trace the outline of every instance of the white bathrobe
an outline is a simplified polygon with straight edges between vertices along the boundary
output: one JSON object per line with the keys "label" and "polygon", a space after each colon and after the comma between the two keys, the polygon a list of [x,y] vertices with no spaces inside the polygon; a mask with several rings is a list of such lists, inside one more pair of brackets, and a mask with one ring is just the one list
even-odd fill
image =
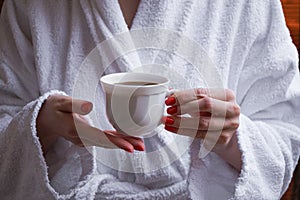
{"label": "white bathrobe", "polygon": [[[0,26],[0,199],[200,199],[279,199],[287,188],[299,157],[300,147],[300,81],[297,67],[298,59],[296,48],[292,43],[283,15],[280,0],[267,0],[263,1],[251,0],[203,0],[199,1],[193,0],[176,1],[168,0],[141,0],[138,10],[133,22],[131,30],[149,27],[171,30],[188,37],[205,49],[220,73],[224,86],[236,92],[237,103],[241,106],[240,126],[237,133],[239,146],[242,153],[242,171],[239,173],[214,153],[200,159],[198,153],[201,144],[196,142],[182,157],[169,166],[147,174],[131,174],[113,170],[96,161],[94,156],[84,149],[73,145],[63,139],[59,140],[52,151],[44,158],[36,130],[36,119],[43,102],[52,94],[63,94],[72,95],[72,88],[80,66],[86,56],[96,45],[118,33],[128,31],[117,0],[48,1],[44,0],[7,0],[2,10]],[[151,60],[168,64],[188,79],[193,74],[188,67],[166,57],[141,52],[141,58],[147,59],[151,56],[157,56]],[[147,145],[160,145],[163,139],[156,135],[152,141],[145,141]],[[112,68],[116,71],[126,71],[116,63]]]}

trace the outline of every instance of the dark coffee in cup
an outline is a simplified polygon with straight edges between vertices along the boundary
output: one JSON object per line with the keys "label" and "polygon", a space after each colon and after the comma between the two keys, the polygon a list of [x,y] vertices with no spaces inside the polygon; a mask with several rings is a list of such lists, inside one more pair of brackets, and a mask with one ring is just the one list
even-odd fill
{"label": "dark coffee in cup", "polygon": [[125,82],[120,82],[115,84],[120,85],[124,85],[139,86],[144,86],[153,85],[157,85],[158,83],[153,82],[149,82],[135,81],[127,81]]}
{"label": "dark coffee in cup", "polygon": [[106,75],[101,78],[101,83],[106,95],[106,109],[108,120],[118,132],[137,137],[146,136],[150,135],[156,127],[158,127],[164,114],[164,102],[169,93],[168,85],[170,81],[165,77],[153,74],[129,72],[125,73],[117,73]]}

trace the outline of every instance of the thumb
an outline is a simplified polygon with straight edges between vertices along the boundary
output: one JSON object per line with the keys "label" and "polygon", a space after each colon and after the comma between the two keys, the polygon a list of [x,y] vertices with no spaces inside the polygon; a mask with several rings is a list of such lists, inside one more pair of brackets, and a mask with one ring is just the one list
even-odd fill
{"label": "thumb", "polygon": [[91,112],[93,107],[93,104],[92,103],[88,101],[78,100],[73,100],[73,112],[77,113],[81,115],[85,115]]}
{"label": "thumb", "polygon": [[92,107],[93,109],[93,105],[91,102],[83,100],[75,99],[71,99],[73,98],[69,97],[65,96],[67,97],[63,97],[62,101],[61,99],[58,107],[58,111],[59,110],[63,112],[73,112],[81,115],[85,115],[92,111]]}

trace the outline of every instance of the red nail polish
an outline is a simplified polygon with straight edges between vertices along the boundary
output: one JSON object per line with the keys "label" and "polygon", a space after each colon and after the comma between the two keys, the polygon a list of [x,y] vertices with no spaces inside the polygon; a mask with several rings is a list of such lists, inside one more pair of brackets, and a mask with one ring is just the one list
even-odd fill
{"label": "red nail polish", "polygon": [[168,131],[176,133],[177,132],[177,128],[169,126],[165,126],[164,128]]}
{"label": "red nail polish", "polygon": [[164,115],[161,119],[161,123],[165,124],[167,117],[165,116]]}
{"label": "red nail polish", "polygon": [[145,150],[143,146],[137,146],[136,145],[135,150],[141,151],[144,151]]}
{"label": "red nail polish", "polygon": [[169,117],[167,117],[165,121],[165,124],[172,125],[174,124],[174,119],[173,119]]}
{"label": "red nail polish", "polygon": [[171,107],[167,109],[167,113],[171,115],[176,113],[177,111],[177,107]]}
{"label": "red nail polish", "polygon": [[129,148],[128,148],[124,149],[124,150],[130,153],[133,153],[133,149]]}
{"label": "red nail polish", "polygon": [[176,98],[174,97],[170,97],[166,99],[168,100],[165,101],[165,104],[169,106],[175,104],[176,102]]}

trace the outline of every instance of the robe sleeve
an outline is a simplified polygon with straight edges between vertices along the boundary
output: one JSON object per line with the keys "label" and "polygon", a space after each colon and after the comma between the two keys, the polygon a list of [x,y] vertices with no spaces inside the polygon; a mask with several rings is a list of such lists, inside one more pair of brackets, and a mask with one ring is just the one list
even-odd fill
{"label": "robe sleeve", "polygon": [[29,23],[26,18],[25,1],[5,1],[2,9],[0,21],[0,189],[1,199],[57,199],[57,194],[50,185],[47,175],[47,166],[41,150],[41,145],[37,136],[36,127],[36,118],[44,100],[51,94],[63,94],[62,92],[56,91],[52,91],[40,96],[39,87],[34,64],[34,52],[29,27]]}
{"label": "robe sleeve", "polygon": [[[286,26],[281,5],[279,0],[271,0],[267,3],[254,1],[255,3],[265,5],[258,7],[252,21],[253,29],[256,34],[241,71],[239,75],[237,91],[237,100],[241,107],[241,112],[240,125],[237,136],[240,149],[242,153],[242,170],[236,184],[235,194],[233,199],[279,199],[284,193],[288,186],[299,158],[300,150],[300,82],[298,66],[298,56],[297,51],[291,40],[288,30]],[[254,35],[248,35],[249,39]]]}

